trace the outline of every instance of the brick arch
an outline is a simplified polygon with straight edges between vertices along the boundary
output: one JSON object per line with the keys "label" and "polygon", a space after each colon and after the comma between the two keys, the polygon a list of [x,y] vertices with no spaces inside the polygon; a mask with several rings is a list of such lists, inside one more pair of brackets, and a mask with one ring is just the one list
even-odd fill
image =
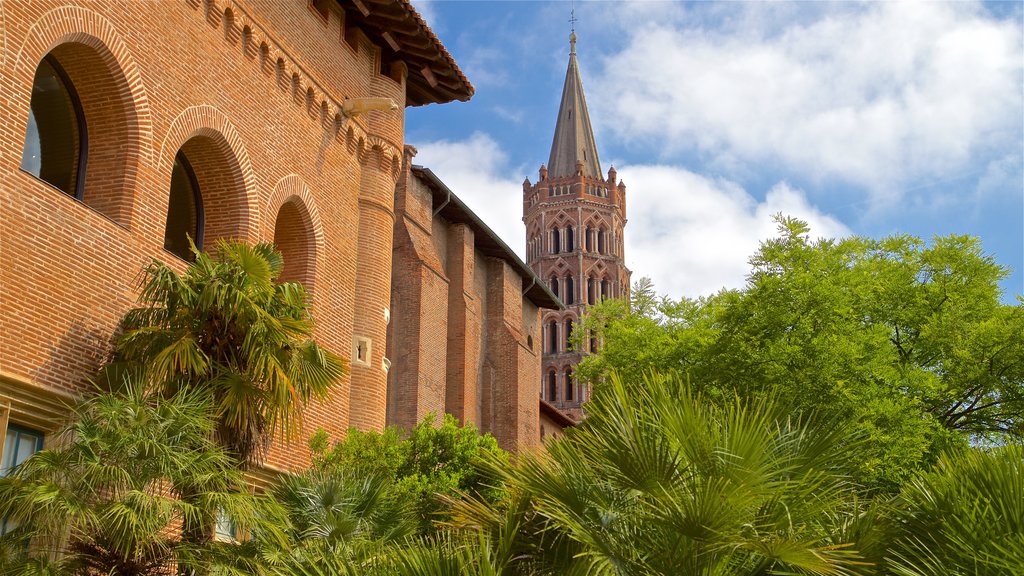
{"label": "brick arch", "polygon": [[[64,69],[78,94],[89,131],[84,194],[83,201],[123,226],[130,226],[137,203],[136,186],[140,163],[152,161],[153,147],[151,136],[152,119],[147,94],[140,74],[126,43],[117,32],[113,24],[92,10],[66,5],[44,13],[31,25],[13,60],[11,95],[11,109],[18,111],[14,131],[23,136],[27,125],[32,83],[39,64],[51,52]],[[0,155],[20,157],[21,147],[13,146],[0,151]]]}
{"label": "brick arch", "polygon": [[[301,282],[311,294],[314,288],[318,262],[322,261],[325,248],[322,220],[316,203],[310,190],[298,175],[291,174],[278,181],[271,196],[264,220],[265,237],[273,240],[284,257],[284,268],[280,279]],[[285,235],[279,238],[279,234]]]}
{"label": "brick arch", "polygon": [[[241,238],[254,243],[259,236],[258,199],[256,181],[249,156],[236,129],[222,112],[209,105],[188,107],[173,121],[161,145],[157,167],[158,181],[169,182],[175,156],[186,144],[200,139],[205,151],[224,161],[225,170],[220,181],[231,188],[236,197],[204,198],[204,204],[208,201],[225,202],[225,207],[231,211],[215,229],[208,232],[207,238],[211,240],[229,237]],[[153,205],[165,206],[167,200],[161,189]],[[211,211],[207,209],[206,223],[210,224]]]}

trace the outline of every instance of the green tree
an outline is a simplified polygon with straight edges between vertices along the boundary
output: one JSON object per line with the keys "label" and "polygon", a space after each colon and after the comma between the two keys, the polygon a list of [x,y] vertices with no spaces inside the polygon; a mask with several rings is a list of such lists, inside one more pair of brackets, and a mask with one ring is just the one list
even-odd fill
{"label": "green tree", "polygon": [[117,340],[117,359],[145,367],[149,381],[170,395],[181,389],[197,389],[207,394],[217,422],[216,437],[243,464],[261,461],[273,432],[292,438],[301,430],[302,410],[310,398],[324,398],[332,384],[346,372],[342,358],[318,346],[312,339],[313,326],[310,316],[308,295],[300,284],[276,281],[282,270],[282,257],[271,245],[220,241],[214,257],[197,250],[194,264],[182,275],[156,260],[142,272],[139,306],[128,313],[123,320],[124,334]]}
{"label": "green tree", "polygon": [[[185,391],[167,398],[148,395],[143,386],[129,380],[118,393],[99,393],[76,406],[72,422],[57,438],[55,447],[38,452],[0,481],[0,516],[17,523],[18,528],[0,537],[0,562],[5,574],[40,575],[44,574],[107,575],[164,575],[176,564],[185,563],[204,570],[225,569],[231,565],[231,544],[212,541],[212,531],[217,515],[227,514],[243,529],[255,528],[272,533],[275,526],[261,524],[258,502],[249,492],[231,457],[210,439],[215,427],[205,397]],[[184,540],[174,526],[203,523],[210,533],[199,542]],[[178,497],[184,489],[196,496],[187,500]]]}
{"label": "green tree", "polygon": [[434,426],[434,415],[429,415],[405,436],[396,428],[388,428],[382,433],[350,430],[345,440],[328,449],[322,433],[313,439],[314,466],[323,471],[341,472],[354,469],[391,479],[390,492],[401,500],[409,502],[417,519],[420,533],[433,533],[436,523],[446,519],[449,506],[445,501],[466,493],[492,502],[501,496],[501,487],[495,487],[493,479],[477,464],[485,460],[507,463],[510,457],[489,434],[480,435],[473,425],[460,426],[452,415],[446,414],[440,426]]}
{"label": "green tree", "polygon": [[613,368],[633,377],[648,369],[675,370],[687,376],[708,398],[729,398],[734,391],[744,396],[773,396],[795,411],[807,411],[856,422],[868,433],[857,477],[872,487],[895,490],[913,471],[934,462],[943,449],[966,445],[970,439],[1000,442],[1021,437],[1024,396],[1024,306],[1001,304],[998,282],[1007,272],[982,252],[977,239],[959,236],[936,238],[930,246],[908,235],[876,239],[810,240],[806,223],[778,216],[780,236],[765,242],[753,257],[746,287],[697,300],[661,300],[646,308],[613,302],[595,307],[583,327],[595,331],[604,345],[599,354],[588,357],[580,368],[581,377],[597,382]]}

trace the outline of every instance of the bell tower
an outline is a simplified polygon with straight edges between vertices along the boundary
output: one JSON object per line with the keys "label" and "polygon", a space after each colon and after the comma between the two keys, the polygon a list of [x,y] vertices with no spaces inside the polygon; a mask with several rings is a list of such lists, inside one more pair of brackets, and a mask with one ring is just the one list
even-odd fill
{"label": "bell tower", "polygon": [[603,299],[626,296],[630,285],[630,271],[625,267],[623,233],[626,222],[626,186],[618,179],[614,166],[603,176],[576,58],[576,34],[570,34],[569,60],[548,163],[539,168],[539,179],[535,184],[526,179],[523,184],[523,218],[526,228],[526,262],[567,306],[563,311],[546,311],[543,317],[543,347],[541,397],[577,419],[583,416],[581,405],[590,397],[590,385],[576,380],[575,369],[582,356],[597,349],[597,341],[587,337],[580,338],[574,332],[586,307]]}

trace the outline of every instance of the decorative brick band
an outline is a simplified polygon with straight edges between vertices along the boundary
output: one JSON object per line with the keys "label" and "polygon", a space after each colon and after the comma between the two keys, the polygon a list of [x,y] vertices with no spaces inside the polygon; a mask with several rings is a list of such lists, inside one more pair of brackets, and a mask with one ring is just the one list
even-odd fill
{"label": "decorative brick band", "polygon": [[[231,4],[222,10],[217,5],[219,0],[185,0],[198,13],[202,5],[204,19],[211,24],[223,23],[228,38],[240,40],[245,55],[250,57],[270,79],[275,77],[279,88],[290,89],[293,103],[304,107],[310,117],[320,122],[322,128],[333,132],[335,141],[346,143],[346,149],[357,157],[361,163],[370,158],[363,149],[366,145],[380,147],[386,157],[393,158],[392,166],[400,166],[400,147],[378,136],[370,134],[357,123],[349,120],[342,112],[342,105],[327,94],[326,90],[257,22],[234,0],[220,0],[225,4]],[[393,179],[397,181],[398,167],[393,167]]]}

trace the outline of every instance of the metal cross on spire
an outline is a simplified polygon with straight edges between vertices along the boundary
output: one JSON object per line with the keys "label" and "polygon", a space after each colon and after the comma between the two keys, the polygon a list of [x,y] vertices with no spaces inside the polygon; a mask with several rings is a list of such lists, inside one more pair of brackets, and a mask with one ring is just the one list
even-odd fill
{"label": "metal cross on spire", "polygon": [[575,16],[575,9],[574,7],[575,3],[574,0],[571,11],[571,15],[569,21],[571,25],[570,44],[570,54],[575,54],[575,45],[576,41],[575,28],[575,24],[577,20]]}

